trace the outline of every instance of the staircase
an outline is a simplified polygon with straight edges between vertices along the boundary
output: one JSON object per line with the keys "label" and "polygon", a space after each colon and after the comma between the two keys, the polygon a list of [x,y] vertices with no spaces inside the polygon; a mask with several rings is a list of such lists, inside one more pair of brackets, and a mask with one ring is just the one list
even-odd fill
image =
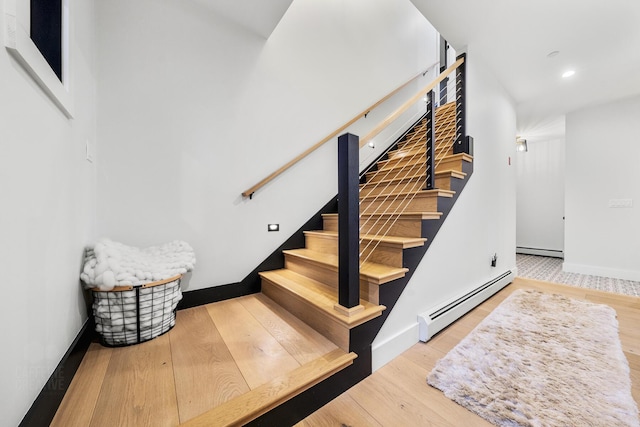
{"label": "staircase", "polygon": [[[425,190],[426,119],[420,120],[361,180],[360,191],[360,311],[348,313],[336,307],[338,299],[338,216],[334,213],[322,214],[323,230],[304,231],[305,248],[284,250],[284,268],[260,272],[263,293],[336,344],[343,352],[357,356],[352,365],[315,388],[316,396],[325,393],[327,401],[371,373],[371,343],[392,308],[453,204],[472,171],[472,157],[467,154],[453,154],[453,147],[456,131],[456,103],[448,103],[436,109],[435,189]],[[302,402],[300,397],[297,404],[283,405],[272,419],[277,419]]]}
{"label": "staircase", "polygon": [[185,423],[189,426],[222,425],[282,425],[293,424],[371,374],[371,344],[451,209],[473,170],[472,155],[455,153],[453,148],[456,137],[456,103],[448,103],[435,110],[434,189],[425,190],[427,170],[426,149],[428,115],[420,120],[360,179],[360,305],[349,311],[338,304],[338,213],[323,213],[321,230],[304,230],[304,248],[283,249],[284,268],[258,272],[261,283],[261,293],[335,344],[338,348],[291,373],[283,373],[274,380],[242,396],[215,408]]}
{"label": "staircase", "polygon": [[350,351],[350,330],[381,315],[386,307],[380,297],[381,287],[392,286],[409,271],[403,260],[404,250],[424,246],[427,239],[422,233],[422,221],[440,219],[443,202],[455,195],[453,180],[465,180],[464,163],[472,162],[472,157],[466,154],[453,154],[452,147],[455,134],[455,103],[450,103],[439,108],[436,113],[436,165],[436,177],[437,189],[423,190],[425,179],[425,119],[421,120],[388,154],[388,158],[377,163],[377,170],[365,174],[365,182],[360,185],[361,238],[360,301],[363,309],[350,316],[335,308],[338,297],[338,214],[323,214],[323,230],[305,231],[305,248],[284,251],[285,265],[283,269],[261,272],[262,292],[316,329],[345,351]]}
{"label": "staircase", "polygon": [[[425,87],[415,94],[360,139],[354,135],[344,134],[338,138],[339,191],[342,203],[336,197],[245,278],[233,292],[256,293],[276,306],[337,347],[311,368],[303,367],[301,375],[284,373],[273,381],[185,423],[189,426],[224,425],[292,425],[370,375],[372,370],[372,344],[473,172],[473,139],[465,133],[465,55],[462,54]],[[424,101],[427,113],[401,137],[360,178],[359,192],[357,186],[358,150],[398,118]],[[334,138],[386,99],[390,94],[241,194],[250,199],[256,191],[320,146]],[[345,212],[339,221],[337,211]],[[434,111],[438,98],[441,106]]]}
{"label": "staircase", "polygon": [[187,422],[187,426],[224,425],[284,425],[296,422],[371,374],[371,344],[452,207],[473,170],[472,157],[468,154],[454,154],[453,147],[456,135],[456,104],[449,102],[435,111],[435,158],[434,189],[425,190],[427,169],[426,163],[427,117],[420,120],[360,179],[360,306],[347,310],[338,304],[338,213],[322,213],[322,230],[304,230],[304,248],[283,249],[284,268],[259,272],[262,294],[334,343],[338,349],[291,373],[282,373],[278,378],[248,393]]}

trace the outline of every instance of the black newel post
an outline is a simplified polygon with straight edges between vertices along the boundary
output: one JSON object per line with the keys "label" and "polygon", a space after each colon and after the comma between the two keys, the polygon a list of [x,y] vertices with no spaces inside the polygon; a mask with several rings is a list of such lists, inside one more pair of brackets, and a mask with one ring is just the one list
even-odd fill
{"label": "black newel post", "polygon": [[359,156],[359,137],[348,133],[341,135],[338,139],[338,227],[339,249],[339,304],[343,307],[349,309],[359,305]]}
{"label": "black newel post", "polygon": [[435,114],[434,95],[433,91],[430,91],[426,96],[426,114],[425,118],[426,122],[426,182],[425,190],[429,190],[435,188],[435,165],[434,161],[435,153]]}
{"label": "black newel post", "polygon": [[[466,107],[466,91],[465,84],[466,80],[465,76],[466,60],[456,69],[456,138],[453,149],[454,154],[465,153],[470,154],[469,140],[466,137],[466,129],[465,125],[466,119],[465,115]],[[461,54],[457,58],[465,57],[465,54]]]}
{"label": "black newel post", "polygon": [[[440,69],[440,73],[444,72],[447,68],[448,57],[447,59],[448,44],[446,40],[440,35],[440,49],[439,53]],[[447,98],[448,76],[440,82],[440,86],[438,104],[439,106],[443,105],[447,103]]]}

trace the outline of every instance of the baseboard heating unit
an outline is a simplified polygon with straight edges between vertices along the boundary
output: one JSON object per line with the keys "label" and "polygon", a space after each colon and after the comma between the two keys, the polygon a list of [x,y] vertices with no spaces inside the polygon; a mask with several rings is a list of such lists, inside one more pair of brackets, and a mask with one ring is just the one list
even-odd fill
{"label": "baseboard heating unit", "polygon": [[451,301],[449,301],[426,312],[418,315],[419,329],[419,339],[424,342],[428,341],[437,333],[455,321],[500,290],[513,281],[515,276],[513,272],[509,270],[496,278]]}
{"label": "baseboard heating unit", "polygon": [[516,253],[518,254],[533,255],[551,257],[560,258],[564,259],[564,254],[563,250],[549,249],[538,248],[524,247],[516,246]]}

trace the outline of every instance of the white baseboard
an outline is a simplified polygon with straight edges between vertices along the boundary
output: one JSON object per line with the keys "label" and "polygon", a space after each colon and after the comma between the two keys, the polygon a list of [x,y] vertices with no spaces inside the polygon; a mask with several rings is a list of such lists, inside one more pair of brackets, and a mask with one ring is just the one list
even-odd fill
{"label": "white baseboard", "polygon": [[434,335],[480,304],[513,281],[515,275],[511,269],[507,271],[483,284],[479,285],[464,293],[450,300],[436,306],[422,313],[418,314],[419,334],[419,340],[426,342]]}
{"label": "white baseboard", "polygon": [[564,272],[574,273],[597,276],[615,278],[625,280],[640,281],[640,271],[618,269],[596,266],[586,265],[564,262],[562,267]]}
{"label": "white baseboard", "polygon": [[380,343],[373,342],[372,346],[372,371],[375,371],[419,342],[418,335],[418,322],[410,325],[393,336]]}
{"label": "white baseboard", "polygon": [[564,253],[562,250],[542,249],[538,248],[522,247],[516,247],[516,253],[522,254],[535,255],[551,257],[560,258],[564,258]]}
{"label": "white baseboard", "polygon": [[[401,354],[420,341],[420,316],[418,316],[418,322],[411,324],[384,341],[372,343],[372,371],[375,371],[383,366]],[[437,321],[438,325],[433,325],[431,329],[441,329],[479,304],[512,281],[515,276],[513,272],[514,268],[498,278],[486,283],[487,287],[475,295],[470,297],[462,304],[454,310],[455,314],[446,316],[448,320],[441,322],[442,318]]]}

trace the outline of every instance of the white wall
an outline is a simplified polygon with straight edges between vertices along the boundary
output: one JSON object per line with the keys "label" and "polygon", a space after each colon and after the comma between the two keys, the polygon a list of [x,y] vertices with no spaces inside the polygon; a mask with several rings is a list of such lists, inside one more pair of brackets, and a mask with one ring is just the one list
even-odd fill
{"label": "white wall", "polygon": [[546,251],[546,255],[561,256],[564,248],[564,191],[565,169],[565,137],[526,137],[528,145],[528,152],[516,152],[515,159],[517,184],[516,233],[517,247],[527,254],[532,249]]}
{"label": "white wall", "polygon": [[[418,341],[417,315],[453,298],[457,297],[509,270],[515,271],[515,167],[512,162],[515,152],[514,138],[516,126],[515,108],[513,102],[491,73],[474,57],[471,45],[468,50],[467,63],[468,134],[474,137],[474,172],[455,205],[381,330],[373,344],[373,368],[377,369]],[[497,268],[491,268],[490,262],[494,252],[498,255]]]}
{"label": "white wall", "polygon": [[[568,114],[566,120],[566,185],[565,262],[563,267],[566,271],[606,276],[632,280],[640,280],[640,172],[638,165],[640,161],[640,97],[636,96],[608,104],[586,109]],[[633,208],[608,208],[610,199],[633,199]]]}
{"label": "white wall", "polygon": [[[71,33],[70,50],[71,83],[75,107],[74,120],[67,119],[4,48],[0,50],[0,204],[0,269],[4,274],[5,297],[0,312],[0,335],[3,341],[0,361],[0,426],[18,425],[80,329],[87,316],[79,279],[84,245],[92,240],[95,223],[95,165],[85,161],[85,142],[88,138],[95,143],[94,14],[92,1],[70,0]],[[0,28],[4,28],[4,2],[0,2]],[[63,377],[61,381],[70,381],[71,377]]]}
{"label": "white wall", "polygon": [[[188,289],[196,289],[240,281],[337,192],[335,142],[326,145],[254,195],[250,201],[239,194],[298,154],[434,61],[436,32],[409,1],[379,0],[323,1],[295,0],[267,41],[216,16],[196,1],[168,2],[115,0],[97,3],[99,149],[99,234],[130,244],[143,246],[179,238],[192,243],[199,260]],[[267,223],[280,223],[280,233],[266,233]]]}

